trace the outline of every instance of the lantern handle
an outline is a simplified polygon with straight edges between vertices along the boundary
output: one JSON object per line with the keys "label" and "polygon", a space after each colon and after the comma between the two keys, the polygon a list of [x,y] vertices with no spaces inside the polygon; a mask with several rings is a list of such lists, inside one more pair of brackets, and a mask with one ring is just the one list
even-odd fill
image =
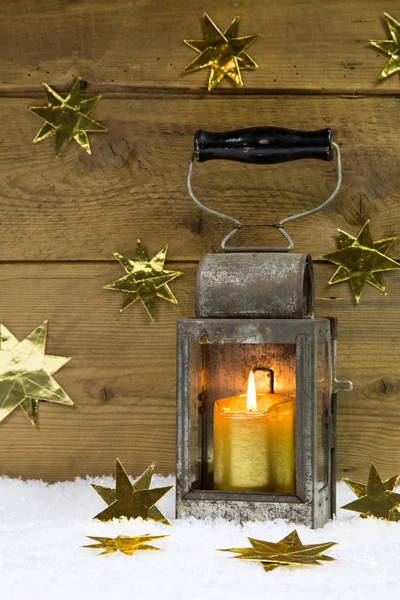
{"label": "lantern handle", "polygon": [[[337,143],[332,142],[332,146],[335,150],[337,169],[337,183],[335,189],[327,200],[315,208],[283,219],[276,223],[265,223],[243,224],[238,219],[205,206],[195,195],[192,188],[192,178],[193,164],[196,157],[195,152],[191,157],[187,177],[187,189],[190,197],[195,204],[202,210],[218,218],[229,221],[233,224],[233,229],[225,237],[221,243],[221,247],[224,252],[287,252],[293,249],[294,243],[291,237],[285,229],[285,225],[291,222],[314,214],[326,208],[336,197],[340,189],[342,182],[342,169],[340,148]],[[227,242],[241,229],[248,227],[272,227],[278,230],[288,242],[287,248],[266,246],[258,247],[241,247],[227,246]]]}

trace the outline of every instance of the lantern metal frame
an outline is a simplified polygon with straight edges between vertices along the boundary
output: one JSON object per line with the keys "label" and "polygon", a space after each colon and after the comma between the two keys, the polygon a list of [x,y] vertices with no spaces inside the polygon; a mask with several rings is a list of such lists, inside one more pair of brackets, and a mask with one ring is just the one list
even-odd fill
{"label": "lantern metal frame", "polygon": [[[318,527],[334,515],[335,508],[331,492],[336,474],[331,454],[335,446],[335,397],[333,390],[335,346],[333,342],[331,321],[326,319],[251,319],[246,323],[243,319],[190,319],[178,321],[178,383],[177,396],[178,400],[177,451],[177,516],[185,514],[199,518],[220,517],[241,521],[286,518],[303,524]],[[191,421],[193,417],[192,402],[194,390],[190,384],[197,376],[193,372],[193,345],[203,345],[205,339],[212,344],[238,343],[243,344],[296,344],[296,384],[295,463],[296,482],[294,494],[275,494],[259,492],[236,493],[197,488],[196,482],[192,482],[191,449]],[[318,489],[316,454],[316,438],[313,434],[316,428],[316,397],[317,383],[315,370],[317,345],[327,343],[329,350],[329,381],[326,441],[329,449],[328,466],[328,483],[322,490]],[[206,455],[211,456],[210,448],[203,448],[203,467],[207,460]]]}

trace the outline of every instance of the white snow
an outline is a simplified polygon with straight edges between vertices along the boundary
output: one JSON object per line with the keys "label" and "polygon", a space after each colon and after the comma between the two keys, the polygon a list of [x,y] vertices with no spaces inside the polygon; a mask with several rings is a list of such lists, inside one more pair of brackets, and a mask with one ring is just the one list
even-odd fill
{"label": "white snow", "polygon": [[[316,532],[300,525],[297,529],[303,543],[338,542],[328,553],[338,561],[314,567],[280,568],[267,574],[260,565],[232,559],[230,554],[217,552],[216,549],[248,546],[247,536],[276,542],[293,530],[293,525],[282,521],[236,525],[222,521],[197,521],[193,519],[174,520],[174,527],[169,527],[150,522],[132,521],[102,523],[91,519],[105,506],[88,481],[109,486],[113,484],[111,476],[49,485],[42,482],[0,478],[0,600],[182,600],[266,600],[355,599],[400,598],[400,523],[389,523],[373,519],[363,520],[355,514],[338,509],[338,519]],[[169,538],[153,541],[161,548],[162,552],[137,552],[131,557],[118,553],[106,556],[97,556],[98,550],[80,548],[89,541],[85,535],[116,537],[120,535],[138,535],[144,533],[155,535],[170,534]],[[158,505],[170,519],[174,519],[174,489]],[[338,487],[338,506],[355,498],[343,482]],[[173,477],[153,476],[154,487],[174,483]]]}

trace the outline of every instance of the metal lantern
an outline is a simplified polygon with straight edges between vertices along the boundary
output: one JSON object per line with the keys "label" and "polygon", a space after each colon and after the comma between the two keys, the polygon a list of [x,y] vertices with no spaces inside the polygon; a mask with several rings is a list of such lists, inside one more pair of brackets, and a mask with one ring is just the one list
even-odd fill
{"label": "metal lantern", "polygon": [[[205,211],[233,223],[233,228],[221,244],[223,253],[203,255],[198,270],[196,296],[196,318],[177,321],[177,516],[221,517],[238,522],[282,518],[317,528],[331,519],[335,511],[335,443],[337,390],[351,390],[351,383],[336,381],[336,321],[331,318],[314,318],[313,264],[309,255],[287,253],[293,248],[293,242],[284,228],[285,224],[321,210],[333,200],[341,185],[340,153],[329,129],[316,132],[301,132],[276,128],[256,128],[226,133],[196,132],[195,151],[189,166],[188,191],[193,201]],[[229,246],[227,242],[245,225],[229,215],[219,213],[205,206],[193,195],[191,177],[194,160],[225,159],[251,163],[268,164],[304,158],[331,160],[336,153],[338,170],[337,186],[330,198],[317,208],[264,226],[276,228],[288,241],[287,248],[246,248]]]}

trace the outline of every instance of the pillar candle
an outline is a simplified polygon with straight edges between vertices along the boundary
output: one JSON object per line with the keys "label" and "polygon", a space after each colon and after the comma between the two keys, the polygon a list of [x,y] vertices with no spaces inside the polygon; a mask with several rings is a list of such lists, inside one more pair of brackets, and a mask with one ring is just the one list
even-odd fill
{"label": "pillar candle", "polygon": [[246,492],[294,493],[294,401],[287,397],[271,393],[255,394],[253,400],[244,395],[225,398],[216,401],[214,405],[214,486],[216,490]]}

